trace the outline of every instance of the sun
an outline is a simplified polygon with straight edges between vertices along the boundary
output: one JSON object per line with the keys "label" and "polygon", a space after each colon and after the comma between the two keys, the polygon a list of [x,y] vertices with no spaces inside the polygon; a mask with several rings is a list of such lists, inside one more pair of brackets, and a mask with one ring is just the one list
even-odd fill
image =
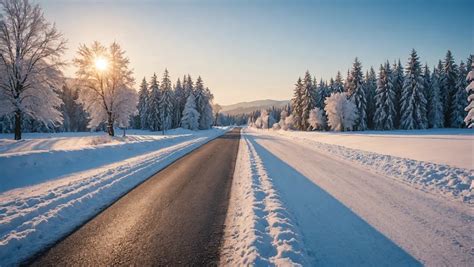
{"label": "sun", "polygon": [[108,66],[108,61],[104,58],[100,57],[95,60],[95,65],[96,69],[100,71],[104,71],[106,70]]}

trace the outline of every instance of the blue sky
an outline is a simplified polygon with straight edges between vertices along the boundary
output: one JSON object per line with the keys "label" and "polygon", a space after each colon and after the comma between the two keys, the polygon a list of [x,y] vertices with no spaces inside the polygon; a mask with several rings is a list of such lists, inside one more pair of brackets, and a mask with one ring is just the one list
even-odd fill
{"label": "blue sky", "polygon": [[[216,102],[224,104],[260,99],[290,99],[296,79],[308,69],[319,78],[328,79],[341,70],[344,75],[356,56],[360,58],[365,69],[371,66],[376,68],[387,59],[391,61],[400,58],[404,65],[412,47],[417,50],[423,63],[427,62],[431,66],[444,57],[447,49],[452,51],[457,61],[465,60],[474,49],[474,1],[449,0],[443,1],[371,1],[367,0],[353,1],[344,0],[322,1],[163,1],[111,1],[41,0],[40,4],[44,9],[47,19],[54,21],[69,41],[66,58],[72,59],[80,43],[90,44],[94,39],[107,44],[114,41],[119,42],[127,52],[138,82],[144,76],[150,77],[156,71],[160,76],[166,66],[174,80],[188,73],[194,76],[201,75],[206,83],[214,93]],[[74,68],[70,67],[65,72],[73,76]]]}

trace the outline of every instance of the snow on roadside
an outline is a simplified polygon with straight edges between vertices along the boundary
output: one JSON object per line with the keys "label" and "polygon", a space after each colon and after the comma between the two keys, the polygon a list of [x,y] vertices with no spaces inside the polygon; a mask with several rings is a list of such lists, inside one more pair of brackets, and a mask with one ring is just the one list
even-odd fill
{"label": "snow on roadside", "polygon": [[474,169],[474,132],[470,129],[426,129],[424,130],[401,130],[379,131],[370,130],[366,131],[332,132],[310,131],[312,132],[300,131],[279,131],[278,133],[285,136],[301,138],[312,140],[332,145],[338,145],[354,149],[386,155],[440,164],[448,165],[459,168]]}
{"label": "snow on roadside", "polygon": [[279,194],[274,187],[272,179],[266,171],[263,163],[252,144],[243,135],[241,140],[234,174],[230,204],[226,220],[226,227],[223,247],[221,251],[221,265],[277,265],[282,266],[297,265],[304,265],[308,262],[301,236],[292,216],[286,208]]}
{"label": "snow on roadside", "polygon": [[[13,189],[0,194],[0,266],[16,265],[64,236],[109,205],[132,188],[145,180],[174,161],[207,142],[225,133],[229,128],[223,128],[197,132],[184,138],[176,138],[159,146],[153,142],[148,144],[148,150],[141,149],[139,154],[131,153],[124,159],[66,175],[35,185]],[[69,164],[80,164],[83,159],[80,155],[82,150],[79,150],[76,160],[71,156]],[[89,154],[88,156],[96,159],[105,155],[98,148],[97,155]],[[133,150],[133,145],[124,150],[117,149],[120,154],[129,149]],[[3,169],[7,166],[4,162],[0,161],[0,168]],[[109,156],[114,154],[113,148],[109,151]],[[53,159],[50,165],[56,164]],[[30,175],[36,174],[33,169]],[[4,179],[2,174],[0,179]],[[60,160],[59,156],[56,160]]]}
{"label": "snow on roadside", "polygon": [[[282,136],[303,144],[310,145],[318,150],[326,152],[337,157],[357,163],[367,168],[396,179],[426,190],[438,192],[452,199],[458,199],[466,203],[474,204],[474,170],[454,167],[444,164],[439,164],[377,153],[350,148],[342,145],[330,144],[318,141],[318,135],[310,135],[298,132],[288,132],[280,131],[276,132],[270,131],[265,131],[265,134]],[[257,133],[263,130],[250,129],[246,129]],[[444,153],[440,150],[439,153]]]}
{"label": "snow on roadside", "polygon": [[[140,131],[135,134],[124,137],[110,137],[104,134],[88,133],[73,134],[69,137],[65,134],[58,134],[59,137],[54,134],[29,134],[30,139],[14,142],[4,146],[0,145],[0,165],[5,167],[0,169],[0,193],[17,188],[33,185],[52,180],[71,173],[87,170],[120,161],[174,144],[202,136],[206,136],[207,132],[195,132],[183,129],[175,129],[164,135],[158,134],[147,131]],[[0,139],[0,144],[12,140]]]}

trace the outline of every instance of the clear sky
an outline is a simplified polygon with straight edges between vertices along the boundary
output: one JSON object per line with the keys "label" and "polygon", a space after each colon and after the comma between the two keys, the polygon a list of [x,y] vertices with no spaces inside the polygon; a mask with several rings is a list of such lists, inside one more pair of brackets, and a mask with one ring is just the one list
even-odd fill
{"label": "clear sky", "polygon": [[[160,76],[167,67],[174,81],[188,72],[195,78],[201,74],[205,83],[213,92],[217,103],[224,104],[261,99],[290,99],[296,79],[307,70],[319,78],[328,79],[341,70],[344,75],[357,55],[364,67],[377,66],[385,60],[401,59],[404,65],[412,47],[417,50],[422,62],[432,66],[445,55],[447,48],[452,51],[457,61],[466,59],[474,50],[474,0],[423,1],[413,0],[394,0],[380,1],[358,0],[299,1],[257,0],[252,1],[184,0],[170,1],[122,0],[83,1],[75,0],[39,0],[48,20],[55,22],[68,40],[67,60],[73,58],[80,43],[89,44],[95,40],[108,44],[116,40],[126,50],[138,83],[144,76],[149,77],[155,72]],[[72,76],[75,69],[71,67],[65,72]]]}

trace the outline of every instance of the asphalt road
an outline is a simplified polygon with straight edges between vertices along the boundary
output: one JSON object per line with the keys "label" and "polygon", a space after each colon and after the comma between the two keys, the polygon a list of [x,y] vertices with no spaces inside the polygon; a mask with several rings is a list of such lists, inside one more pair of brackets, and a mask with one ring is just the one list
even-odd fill
{"label": "asphalt road", "polygon": [[132,265],[140,266],[147,265],[217,265],[219,258],[219,249],[223,235],[224,223],[228,205],[232,178],[239,145],[240,129],[235,129],[197,149],[156,174],[121,198],[116,202],[70,235],[42,254],[31,261],[31,265],[44,266],[85,265],[89,266]]}

